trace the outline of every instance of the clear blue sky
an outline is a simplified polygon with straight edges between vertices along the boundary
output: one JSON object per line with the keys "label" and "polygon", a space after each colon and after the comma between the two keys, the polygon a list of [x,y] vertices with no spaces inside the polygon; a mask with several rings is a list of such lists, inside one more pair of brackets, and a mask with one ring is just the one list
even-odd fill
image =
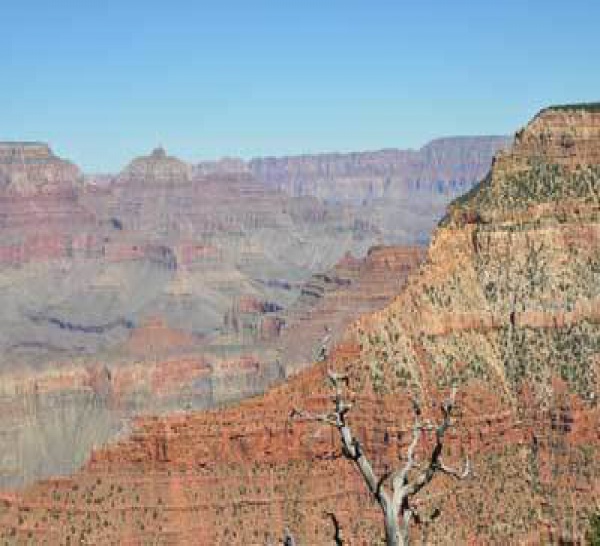
{"label": "clear blue sky", "polygon": [[133,156],[144,153],[160,142],[171,152],[190,160],[228,155],[246,156],[389,147],[418,147],[432,137],[445,135],[512,133],[542,106],[552,103],[600,99],[600,2],[596,0],[417,1],[259,0],[182,1],[94,0],[6,0],[0,6],[0,139],[48,140],[59,154],[70,157],[88,171],[116,171]]}

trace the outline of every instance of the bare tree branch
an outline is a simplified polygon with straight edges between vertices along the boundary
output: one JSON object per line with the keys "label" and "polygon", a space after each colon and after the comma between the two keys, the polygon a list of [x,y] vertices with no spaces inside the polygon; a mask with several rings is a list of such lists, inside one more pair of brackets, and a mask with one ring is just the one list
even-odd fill
{"label": "bare tree branch", "polygon": [[440,461],[440,465],[439,470],[442,472],[459,480],[467,479],[471,474],[470,460],[467,456],[463,470],[459,471],[451,467],[446,466],[443,462]]}
{"label": "bare tree branch", "polygon": [[429,464],[425,470],[419,474],[415,481],[411,484],[405,485],[402,493],[411,496],[416,494],[432,480],[436,472],[440,471],[459,479],[463,479],[468,477],[470,472],[470,464],[467,458],[464,473],[460,473],[442,464],[441,458],[444,436],[451,424],[451,414],[454,407],[456,390],[453,388],[451,398],[444,401],[441,405],[443,420],[436,430],[436,442],[431,455]]}
{"label": "bare tree branch", "polygon": [[337,421],[334,414],[315,414],[294,408],[290,414],[290,418],[292,419],[310,421],[318,421],[332,426],[337,427]]}
{"label": "bare tree branch", "polygon": [[[421,521],[415,507],[411,506],[411,498],[432,481],[436,473],[442,473],[460,480],[469,477],[471,470],[468,457],[462,472],[445,465],[441,459],[445,434],[451,425],[451,417],[455,402],[456,388],[452,390],[451,396],[441,404],[442,421],[437,427],[421,420],[421,408],[417,401],[413,399],[413,407],[415,416],[412,432],[412,438],[407,450],[406,462],[402,467],[392,474],[388,472],[378,478],[362,448],[360,442],[354,437],[345,417],[353,406],[344,400],[342,390],[343,386],[348,386],[349,380],[347,375],[329,371],[328,378],[335,390],[333,412],[328,414],[313,414],[297,409],[292,410],[291,417],[306,420],[322,422],[338,429],[342,444],[342,452],[345,457],[354,462],[367,486],[379,504],[384,516],[386,540],[388,546],[408,545],[410,524],[412,520]],[[424,432],[435,431],[435,443],[425,469],[420,469],[415,456],[416,450]],[[336,531],[336,544],[339,544],[339,524],[333,513],[327,513],[333,520]],[[391,497],[384,484],[392,476]],[[411,480],[411,473],[416,467],[420,470],[416,478]],[[437,508],[432,516],[431,521],[439,515]]]}
{"label": "bare tree branch", "polygon": [[396,473],[393,479],[394,502],[397,506],[400,502],[399,495],[403,486],[407,483],[409,473],[412,469],[415,463],[414,454],[422,433],[422,427],[420,421],[420,409],[416,402],[414,403],[415,411],[415,422],[413,428],[413,436],[407,452],[407,460],[403,468]]}

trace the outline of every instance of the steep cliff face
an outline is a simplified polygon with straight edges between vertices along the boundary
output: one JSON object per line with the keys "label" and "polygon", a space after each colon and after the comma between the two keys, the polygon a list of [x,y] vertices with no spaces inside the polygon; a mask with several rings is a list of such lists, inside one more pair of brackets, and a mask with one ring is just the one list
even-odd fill
{"label": "steep cliff face", "polygon": [[67,257],[68,238],[82,228],[89,230],[94,228],[94,218],[79,202],[78,195],[83,186],[83,175],[73,163],[55,156],[47,145],[42,143],[0,142],[0,228],[2,236],[0,240],[0,268],[31,262]]}
{"label": "steep cliff face", "polygon": [[371,248],[365,257],[358,259],[348,254],[331,270],[323,274],[314,275],[302,288],[300,297],[281,316],[282,327],[271,345],[275,346],[287,373],[297,371],[323,354],[327,354],[343,336],[347,328],[355,318],[371,311],[383,308],[400,290],[410,273],[416,269],[424,256],[424,249],[420,247],[378,246]]}
{"label": "steep cliff face", "polygon": [[[434,238],[425,263],[391,305],[354,323],[326,365],[348,371],[355,404],[351,423],[380,472],[394,464],[407,445],[411,423],[408,391],[420,395],[426,416],[434,416],[435,404],[453,382],[459,382],[459,425],[447,444],[448,463],[468,452],[477,477],[458,486],[441,478],[421,501],[424,514],[440,506],[442,514],[428,531],[428,543],[502,543],[581,540],[587,510],[600,501],[600,410],[597,405],[600,358],[599,296],[600,230],[599,167],[595,150],[599,114],[575,109],[571,112],[544,111],[519,135],[513,148],[496,161],[488,178],[465,199],[455,203]],[[288,418],[293,407],[319,410],[329,403],[323,365],[316,365],[265,395],[225,410],[140,420],[129,437],[94,453],[86,467],[71,478],[42,482],[4,500],[0,508],[1,537],[10,543],[26,540],[145,543],[258,544],[280,536],[287,525],[302,544],[327,544],[334,536],[324,512],[335,511],[351,544],[375,544],[380,537],[380,516],[351,464],[341,457],[335,433],[317,424],[294,423]],[[569,144],[557,144],[563,133],[582,135],[577,154],[564,161]],[[426,531],[417,525],[415,537]]]}
{"label": "steep cliff face", "polygon": [[391,149],[378,151],[341,154],[324,154],[275,158],[256,158],[249,163],[249,170],[267,186],[282,190],[292,195],[312,195],[329,202],[368,203],[382,199],[406,200],[413,194],[443,194],[454,196],[461,194],[484,176],[495,153],[509,145],[510,139],[506,137],[451,137],[432,141],[419,150],[405,150]]}
{"label": "steep cliff face", "polygon": [[[354,326],[353,335],[362,348],[361,367],[351,369],[355,378],[384,394],[408,387],[428,394],[459,380],[470,407],[487,415],[487,397],[499,404],[505,420],[502,445],[480,460],[480,487],[487,487],[487,496],[508,500],[499,508],[483,502],[480,516],[470,514],[469,526],[483,526],[486,519],[496,524],[480,532],[485,541],[525,538],[528,533],[544,528],[542,536],[552,535],[555,540],[581,540],[587,510],[598,502],[600,451],[598,396],[600,385],[600,168],[598,157],[600,113],[574,106],[566,110],[546,109],[518,134],[511,150],[498,156],[488,177],[471,193],[454,203],[433,239],[425,266],[411,279],[403,294],[383,312],[363,319]],[[481,502],[473,493],[464,493],[468,507]],[[506,499],[506,486],[521,490]],[[480,404],[472,391],[480,389]]]}
{"label": "steep cliff face", "polygon": [[405,150],[391,149],[369,152],[359,152],[344,154],[323,154],[274,158],[257,158],[248,164],[255,178],[267,187],[278,189],[295,196],[307,195],[315,197],[329,206],[350,208],[355,211],[357,225],[380,231],[380,244],[426,244],[433,228],[450,201],[466,192],[486,174],[494,154],[510,145],[510,139],[506,137],[450,137],[431,141],[419,150]]}
{"label": "steep cliff face", "polygon": [[[472,192],[453,204],[431,244],[427,266],[414,278],[401,298],[390,307],[386,324],[375,333],[364,334],[356,327],[363,345],[374,351],[390,337],[389,330],[399,334],[399,344],[416,339],[435,357],[434,363],[451,375],[460,360],[462,376],[492,381],[491,370],[496,370],[503,385],[513,392],[525,379],[544,394],[554,376],[559,376],[575,391],[589,399],[597,387],[595,379],[595,357],[598,347],[599,246],[600,168],[595,150],[600,132],[599,115],[579,110],[561,113],[549,108],[540,114],[518,135],[512,150],[497,157],[489,177]],[[409,351],[406,362],[396,363],[397,371],[409,374],[412,381],[420,382],[416,356]],[[417,314],[419,321],[406,321],[406,317]],[[493,365],[486,371],[481,362]],[[440,343],[445,344],[445,351],[440,351]]]}

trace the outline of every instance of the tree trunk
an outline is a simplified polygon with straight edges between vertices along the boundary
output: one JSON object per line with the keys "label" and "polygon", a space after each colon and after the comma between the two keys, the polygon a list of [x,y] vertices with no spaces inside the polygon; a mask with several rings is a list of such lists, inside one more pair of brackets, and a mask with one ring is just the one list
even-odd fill
{"label": "tree trunk", "polygon": [[397,515],[393,509],[384,510],[385,526],[385,532],[386,546],[408,546],[408,536],[401,531]]}

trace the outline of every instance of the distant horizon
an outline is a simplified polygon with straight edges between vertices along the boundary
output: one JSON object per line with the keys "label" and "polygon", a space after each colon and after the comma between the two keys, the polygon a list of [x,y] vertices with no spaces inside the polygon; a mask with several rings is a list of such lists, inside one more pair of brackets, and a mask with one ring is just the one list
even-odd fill
{"label": "distant horizon", "polygon": [[597,35],[600,5],[593,0],[575,0],[568,6],[557,0],[506,1],[500,4],[466,1],[389,2],[380,0],[367,4],[355,0],[293,3],[232,0],[217,3],[177,0],[169,4],[137,0],[98,3],[32,0],[27,3],[12,2],[3,7],[4,28],[0,40],[5,61],[0,77],[3,139],[49,142],[57,154],[73,160],[87,173],[117,172],[131,158],[160,144],[176,156],[197,161],[223,157],[245,158],[386,149],[413,149],[441,135],[511,135],[540,110],[550,105],[598,100],[600,44]]}
{"label": "distant horizon", "polygon": [[[32,140],[0,138],[0,144],[17,144],[47,145],[56,156],[74,163],[87,175],[106,175],[118,173],[128,165],[135,158],[149,155],[152,151],[160,147],[164,148],[168,156],[174,157],[192,165],[207,162],[217,162],[222,160],[233,159],[249,162],[256,159],[329,155],[343,155],[355,153],[371,153],[391,150],[412,151],[418,151],[436,141],[447,139],[492,138],[505,138],[512,139],[518,130],[526,125],[536,115],[546,109],[556,105],[548,104],[540,107],[519,125],[516,125],[510,133],[491,133],[447,134],[433,135],[420,143],[405,146],[399,145],[384,145],[360,149],[354,148],[342,148],[298,150],[293,149],[280,152],[268,152],[252,155],[234,154],[211,155],[178,153],[163,141],[159,141],[145,149],[134,153],[115,169],[95,170],[86,169],[74,156],[48,140]],[[574,101],[564,104],[587,104],[582,101]]]}
{"label": "distant horizon", "polygon": [[133,156],[120,168],[115,171],[87,171],[72,157],[67,154],[57,151],[51,142],[40,140],[33,141],[0,139],[0,145],[15,145],[48,146],[52,153],[59,158],[73,163],[79,167],[85,175],[113,175],[118,173],[134,159],[140,157],[147,157],[156,149],[163,148],[167,156],[174,157],[191,165],[229,160],[239,160],[245,163],[260,159],[277,159],[287,157],[292,158],[360,154],[376,153],[390,151],[417,152],[437,141],[468,139],[506,139],[510,140],[514,138],[514,132],[510,135],[491,134],[445,135],[432,138],[419,146],[406,148],[394,146],[359,150],[355,149],[343,150],[319,150],[307,152],[282,154],[269,154],[245,157],[228,155],[213,157],[203,157],[189,158],[175,153],[162,143],[158,143],[154,146]]}

